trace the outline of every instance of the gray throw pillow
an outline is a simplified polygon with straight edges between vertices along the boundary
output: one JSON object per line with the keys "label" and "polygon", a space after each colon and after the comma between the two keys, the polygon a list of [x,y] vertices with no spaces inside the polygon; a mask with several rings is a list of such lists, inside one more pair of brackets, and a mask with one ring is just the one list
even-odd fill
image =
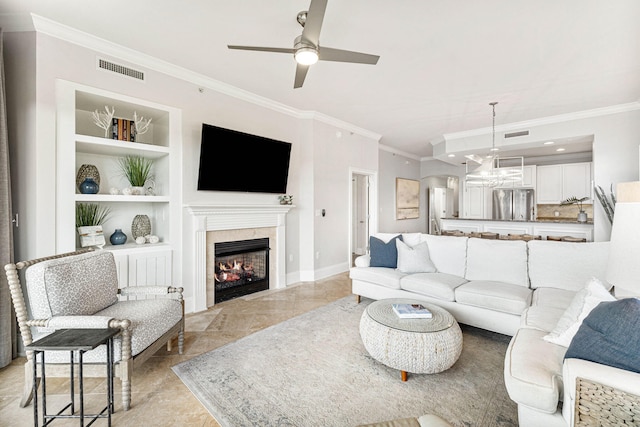
{"label": "gray throw pillow", "polygon": [[386,243],[378,238],[371,236],[370,239],[370,267],[380,267],[397,268],[397,255],[396,240],[402,240],[402,236],[398,235]]}
{"label": "gray throw pillow", "polygon": [[430,259],[428,246],[426,242],[421,243],[412,247],[400,240],[396,240],[396,244],[398,253],[397,268],[400,271],[404,273],[433,273],[437,271],[433,263]]}
{"label": "gray throw pillow", "polygon": [[640,301],[636,298],[627,298],[620,300],[600,303],[583,321],[565,354],[565,358],[577,358],[640,373]]}

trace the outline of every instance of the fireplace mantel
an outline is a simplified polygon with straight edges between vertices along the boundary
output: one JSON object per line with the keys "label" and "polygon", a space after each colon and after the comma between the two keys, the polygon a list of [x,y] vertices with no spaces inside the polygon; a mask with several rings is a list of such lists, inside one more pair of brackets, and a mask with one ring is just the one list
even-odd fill
{"label": "fireplace mantel", "polygon": [[207,310],[206,269],[207,254],[206,249],[206,232],[211,231],[273,227],[276,232],[275,252],[272,250],[271,255],[276,261],[276,274],[270,278],[271,288],[282,288],[286,286],[286,251],[285,216],[294,205],[226,205],[209,204],[205,205],[188,205],[184,207],[191,215],[193,220],[194,240],[194,293],[195,311]]}

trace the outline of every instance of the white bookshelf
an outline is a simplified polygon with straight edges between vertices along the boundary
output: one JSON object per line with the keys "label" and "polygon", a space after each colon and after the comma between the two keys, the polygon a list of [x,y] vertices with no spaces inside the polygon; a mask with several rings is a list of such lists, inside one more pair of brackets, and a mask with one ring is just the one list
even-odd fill
{"label": "white bookshelf", "polygon": [[[153,259],[158,259],[158,253],[162,252],[162,260],[155,268],[162,271],[161,277],[166,278],[167,271],[171,272],[171,266],[164,263],[179,262],[171,253],[180,247],[181,214],[180,210],[181,176],[180,142],[181,110],[128,96],[60,80],[57,84],[57,113],[56,232],[56,248],[58,253],[74,250],[79,246],[75,223],[75,208],[78,203],[95,203],[110,208],[111,214],[103,227],[106,243],[104,248],[117,254],[121,283],[123,278],[136,276],[135,267],[126,262],[129,258],[144,259],[146,254]],[[95,110],[104,111],[105,106],[115,107],[114,117],[133,120],[133,112],[152,121],[146,134],[137,136],[136,142],[120,141],[104,137],[104,130],[93,123],[92,114]],[[119,159],[129,155],[137,155],[153,160],[154,195],[126,195],[121,192],[130,185],[119,170]],[[76,185],[77,170],[84,164],[95,164],[100,174],[100,188],[98,194],[81,194]],[[137,214],[148,215],[151,221],[152,233],[160,238],[160,245],[135,244],[131,232],[131,223]],[[127,244],[120,246],[111,246],[109,236],[118,228],[128,235]],[[118,194],[111,194],[111,189],[118,189]]]}

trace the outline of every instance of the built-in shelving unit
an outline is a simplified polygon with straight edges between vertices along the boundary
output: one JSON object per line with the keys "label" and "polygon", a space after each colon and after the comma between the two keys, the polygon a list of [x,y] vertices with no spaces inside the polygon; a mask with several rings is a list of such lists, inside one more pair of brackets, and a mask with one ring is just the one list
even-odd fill
{"label": "built-in shelving unit", "polygon": [[[78,203],[95,203],[110,208],[110,216],[103,226],[106,242],[105,249],[114,251],[119,267],[121,283],[125,280],[130,284],[133,279],[140,279],[139,268],[131,264],[132,259],[137,264],[144,260],[145,276],[158,276],[157,281],[170,280],[173,249],[180,247],[181,212],[180,207],[181,178],[180,141],[180,110],[124,95],[65,81],[57,81],[57,166],[56,247],[58,252],[72,251],[79,246],[75,223],[75,208]],[[95,125],[92,115],[94,111],[105,112],[105,106],[115,109],[114,118],[133,120],[134,112],[151,122],[146,133],[136,136],[136,142],[122,141],[105,137],[105,130]],[[147,195],[123,194],[123,190],[131,187],[120,170],[119,160],[126,156],[141,156],[153,161],[152,182],[147,182]],[[79,169],[84,163],[96,166],[100,175],[100,188],[98,194],[80,194],[75,178]],[[151,219],[152,233],[160,238],[160,243],[136,245],[132,236],[131,225],[134,217],[139,214],[147,215]],[[116,229],[120,229],[129,237],[125,245],[112,246],[108,238]]]}

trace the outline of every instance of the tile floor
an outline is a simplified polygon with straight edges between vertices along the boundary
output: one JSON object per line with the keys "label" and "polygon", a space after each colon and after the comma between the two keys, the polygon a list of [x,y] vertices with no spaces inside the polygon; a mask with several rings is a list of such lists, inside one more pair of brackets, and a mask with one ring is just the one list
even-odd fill
{"label": "tile floor", "polygon": [[[265,291],[221,303],[204,312],[187,315],[184,352],[182,356],[177,354],[177,342],[170,353],[163,348],[132,374],[132,405],[130,411],[124,412],[121,407],[120,381],[114,380],[116,412],[112,416],[113,426],[218,426],[218,424],[171,370],[173,365],[236,340],[240,338],[351,294],[350,282],[347,272],[321,281],[297,284],[281,290]],[[0,370],[0,426],[16,427],[33,425],[33,407],[20,408],[19,403],[23,386],[24,358],[18,358],[10,365]],[[47,381],[47,400],[48,412],[57,412],[68,400],[68,380],[52,378]],[[104,407],[106,384],[103,379],[85,379],[85,411]],[[53,421],[52,426],[78,426],[78,419],[58,420]],[[96,420],[93,426],[107,425],[106,419]]]}

